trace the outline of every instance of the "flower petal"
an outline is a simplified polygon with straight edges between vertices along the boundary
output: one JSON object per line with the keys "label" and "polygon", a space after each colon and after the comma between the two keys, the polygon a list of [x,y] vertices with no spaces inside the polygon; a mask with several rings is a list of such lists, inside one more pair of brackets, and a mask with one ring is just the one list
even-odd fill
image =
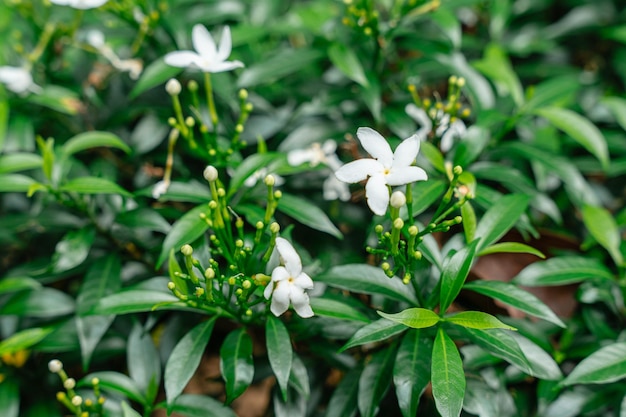
{"label": "flower petal", "polygon": [[449,127],[442,136],[440,143],[440,148],[443,152],[447,152],[452,146],[454,142],[454,138],[461,138],[465,133],[467,129],[463,121],[461,120],[455,120]]}
{"label": "flower petal", "polygon": [[432,129],[432,122],[425,110],[421,108],[419,108],[414,104],[408,104],[405,108],[405,112],[412,118],[416,121],[421,128],[418,130],[421,132],[425,132],[427,135]]}
{"label": "flower petal", "polygon": [[[289,273],[290,277],[296,277],[302,273],[302,269],[301,260],[299,256],[293,247],[290,242],[283,238],[277,236],[276,241],[276,248],[279,254],[287,272]],[[272,276],[275,275],[273,271]]]}
{"label": "flower petal", "polygon": [[274,282],[272,281],[270,281],[265,288],[263,294],[265,298],[266,299],[270,299],[271,296],[274,289]]}
{"label": "flower petal", "polygon": [[202,58],[196,53],[192,51],[177,51],[175,52],[171,52],[165,55],[164,62],[168,65],[176,67],[180,67],[184,68],[188,67],[197,66],[197,64]]}
{"label": "flower petal", "polygon": [[204,60],[210,63],[217,61],[217,51],[215,42],[212,36],[204,26],[200,24],[195,24],[192,30],[192,43],[195,50],[202,58]]}
{"label": "flower petal", "polygon": [[323,198],[328,201],[332,201],[338,199],[342,201],[347,201],[350,199],[351,195],[349,188],[347,184],[338,180],[335,176],[331,174],[326,179],[323,184]]}
{"label": "flower petal", "polygon": [[309,275],[303,272],[294,278],[293,284],[298,287],[304,289],[312,289],[314,288],[314,284],[312,280]]}
{"label": "flower petal", "polygon": [[290,291],[292,286],[285,281],[283,281],[275,285],[272,297],[270,308],[271,311],[274,315],[279,316],[287,310],[289,306],[290,295]]}
{"label": "flower petal", "polygon": [[399,144],[394,153],[394,157],[393,164],[392,168],[397,168],[410,166],[413,163],[419,152],[420,147],[420,143],[419,139],[417,135],[414,135],[404,140],[401,144]]}
{"label": "flower petal", "polygon": [[232,70],[236,68],[244,67],[243,63],[239,61],[226,61],[224,62],[211,62],[207,67],[206,72],[216,73],[228,71]]}
{"label": "flower petal", "polygon": [[305,292],[295,291],[292,290],[291,297],[291,302],[295,310],[298,315],[304,318],[308,318],[313,316],[314,314],[310,306],[309,296]]}
{"label": "flower petal", "polygon": [[291,276],[291,275],[286,268],[282,266],[277,266],[272,272],[272,282],[279,282],[284,280],[288,280]]}
{"label": "flower petal", "polygon": [[306,162],[309,162],[312,158],[312,153],[311,149],[296,149],[288,152],[287,157],[287,161],[290,166],[298,166]]}
{"label": "flower petal", "polygon": [[230,55],[232,50],[232,45],[231,34],[229,26],[225,26],[222,32],[220,41],[219,46],[217,52],[217,59],[220,61],[226,61]]}
{"label": "flower petal", "polygon": [[386,177],[387,184],[394,186],[408,184],[417,181],[427,180],[428,178],[427,174],[422,168],[414,166],[408,167],[402,167],[398,169],[392,169],[390,173]]}
{"label": "flower petal", "polygon": [[360,127],[357,131],[357,136],[363,148],[372,156],[381,162],[384,167],[391,167],[393,160],[393,155],[390,146],[385,138],[376,131],[367,127]]}
{"label": "flower petal", "polygon": [[371,177],[368,181],[365,188],[368,207],[377,215],[384,215],[387,210],[389,199],[389,191],[386,184],[385,176],[381,174],[378,174]]}
{"label": "flower petal", "polygon": [[368,177],[384,171],[384,166],[378,161],[374,159],[364,158],[345,164],[335,172],[336,177],[341,181],[349,183],[355,183],[364,180]]}

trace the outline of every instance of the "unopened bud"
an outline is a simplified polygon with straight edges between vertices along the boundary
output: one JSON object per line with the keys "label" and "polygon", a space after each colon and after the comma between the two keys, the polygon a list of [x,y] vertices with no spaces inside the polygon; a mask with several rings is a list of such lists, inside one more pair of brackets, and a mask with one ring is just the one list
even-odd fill
{"label": "unopened bud", "polygon": [[235,127],[235,131],[238,133],[242,133],[244,130],[244,126],[241,124],[237,124]]}
{"label": "unopened bud", "polygon": [[73,397],[71,401],[72,404],[77,407],[81,405],[83,401],[82,397],[77,395]]}
{"label": "unopened bud", "polygon": [[400,218],[396,218],[393,222],[393,227],[396,229],[402,229],[402,228],[404,225],[404,221]]}
{"label": "unopened bud", "polygon": [[76,384],[76,382],[74,378],[67,378],[63,383],[64,388],[67,390],[71,390],[75,388]]}
{"label": "unopened bud", "polygon": [[280,226],[277,222],[273,222],[270,226],[270,229],[271,233],[276,234],[280,231]]}
{"label": "unopened bud", "polygon": [[378,224],[379,225],[376,225],[374,230],[377,234],[381,234],[382,233],[384,229],[382,225]]}
{"label": "unopened bud", "polygon": [[193,92],[197,91],[199,87],[197,82],[194,80],[190,80],[187,85],[189,90],[192,92]]}
{"label": "unopened bud", "polygon": [[456,83],[458,87],[464,87],[466,82],[465,78],[461,77],[459,77]]}
{"label": "unopened bud", "polygon": [[49,371],[53,373],[57,373],[61,371],[63,369],[63,365],[61,361],[56,359],[52,359],[48,364]]}
{"label": "unopened bud", "polygon": [[167,93],[171,96],[177,96],[181,93],[182,87],[180,83],[177,79],[173,78],[172,78],[166,83],[165,88]]}
{"label": "unopened bud", "polygon": [[170,281],[171,282],[168,282],[167,286],[170,291],[172,291],[176,288],[176,284],[174,282]]}
{"label": "unopened bud", "polygon": [[413,225],[409,227],[408,230],[409,235],[414,236],[416,236],[418,233],[418,227],[414,225]]}
{"label": "unopened bud", "polygon": [[248,289],[250,288],[252,284],[250,280],[247,279],[243,281],[242,285],[244,289]]}
{"label": "unopened bud", "polygon": [[456,84],[457,84],[458,80],[457,76],[453,75],[449,77],[449,84],[453,85]]}
{"label": "unopened bud", "polygon": [[181,253],[185,256],[191,256],[193,253],[193,248],[188,244],[186,244],[181,247]]}
{"label": "unopened bud", "polygon": [[207,268],[204,273],[205,278],[208,279],[213,279],[215,276],[215,271],[211,268]]}
{"label": "unopened bud", "polygon": [[264,224],[262,221],[258,221],[255,226],[257,230],[263,229],[265,225]]}
{"label": "unopened bud", "polygon": [[216,181],[218,177],[218,173],[217,169],[213,166],[212,165],[208,165],[204,170],[203,175],[205,179],[209,182],[211,182]]}
{"label": "unopened bud", "polygon": [[239,98],[242,100],[246,100],[248,97],[248,91],[245,89],[240,89],[239,92]]}
{"label": "unopened bud", "polygon": [[230,277],[229,276],[228,283],[230,286],[234,286],[236,283],[236,278],[234,277]]}
{"label": "unopened bud", "polygon": [[387,262],[383,262],[381,265],[381,269],[384,271],[388,271],[391,267],[389,263]]}
{"label": "unopened bud", "polygon": [[189,116],[185,119],[185,125],[191,128],[192,127],[195,125],[195,119],[193,117]]}
{"label": "unopened bud", "polygon": [[405,194],[401,191],[396,191],[394,192],[393,192],[390,198],[390,202],[391,206],[397,209],[398,209],[406,204],[406,198]]}
{"label": "unopened bud", "polygon": [[456,176],[457,174],[457,176],[462,174],[463,170],[461,166],[458,165],[453,168],[453,171]]}
{"label": "unopened bud", "polygon": [[265,185],[269,187],[274,186],[275,182],[275,178],[274,176],[270,174],[271,175],[267,175],[264,180]]}

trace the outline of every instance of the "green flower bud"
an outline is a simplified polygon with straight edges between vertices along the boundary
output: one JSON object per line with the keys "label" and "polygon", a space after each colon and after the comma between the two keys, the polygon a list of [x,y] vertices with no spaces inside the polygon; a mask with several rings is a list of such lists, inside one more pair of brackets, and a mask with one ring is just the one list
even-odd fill
{"label": "green flower bud", "polygon": [[417,226],[413,225],[409,227],[408,230],[409,235],[414,236],[416,236],[418,234],[418,230]]}
{"label": "green flower bud", "polygon": [[271,187],[275,185],[275,178],[274,176],[270,174],[265,177],[264,182],[266,186]]}
{"label": "green flower bud", "polygon": [[270,226],[270,229],[271,233],[276,234],[280,231],[280,226],[277,222],[273,222]]}
{"label": "green flower bud", "polygon": [[188,89],[192,92],[196,92],[197,91],[199,87],[197,82],[194,80],[190,80],[187,85]]}
{"label": "green flower bud", "polygon": [[53,373],[59,373],[63,368],[63,364],[60,360],[54,359],[48,363],[48,365],[49,371]]}
{"label": "green flower bud", "polygon": [[404,227],[404,221],[400,218],[398,218],[393,221],[393,227],[396,229],[402,229],[403,225]]}
{"label": "green flower bud", "polygon": [[186,244],[181,247],[181,253],[185,256],[191,256],[193,253],[193,248],[188,244]]}

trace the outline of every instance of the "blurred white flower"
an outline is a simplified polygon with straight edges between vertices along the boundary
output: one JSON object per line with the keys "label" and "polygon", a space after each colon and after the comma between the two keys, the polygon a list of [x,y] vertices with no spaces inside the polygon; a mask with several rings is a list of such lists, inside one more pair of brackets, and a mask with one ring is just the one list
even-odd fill
{"label": "blurred white flower", "polygon": [[384,215],[388,207],[390,196],[388,186],[397,186],[427,179],[427,174],[423,169],[412,165],[419,152],[420,142],[416,134],[404,140],[396,149],[394,154],[384,137],[371,128],[362,127],[357,130],[357,137],[366,151],[376,159],[364,158],[351,162],[341,167],[335,174],[339,180],[349,183],[355,183],[368,179],[365,189],[368,206],[376,215]]}
{"label": "blurred white flower", "polygon": [[143,69],[143,62],[139,59],[121,59],[106,42],[104,34],[98,30],[92,30],[87,33],[86,40],[89,44],[95,48],[101,53],[103,57],[107,59],[116,70],[123,72],[128,72],[131,79],[135,80],[139,78]]}
{"label": "blurred white flower", "polygon": [[291,302],[297,314],[304,318],[312,317],[314,314],[309,303],[309,297],[305,290],[314,288],[313,280],[306,274],[302,270],[301,259],[291,244],[285,238],[277,237],[275,249],[278,253],[280,260],[281,266],[277,266],[272,272],[270,281],[264,291],[264,295],[266,299],[271,299],[270,311],[276,316],[282,315],[289,307]]}
{"label": "blurred white flower", "polygon": [[41,88],[34,83],[31,73],[26,69],[21,67],[3,66],[0,69],[0,83],[3,83],[9,90],[19,94],[24,94],[28,92],[36,92]]}
{"label": "blurred white flower", "polygon": [[336,176],[332,172],[323,183],[323,198],[328,201],[337,200],[346,201],[350,200],[351,194],[349,188],[347,184],[338,180]]}
{"label": "blurred white flower", "polygon": [[[259,169],[253,173],[244,181],[244,185],[250,188],[256,185],[259,180],[264,180],[270,173],[268,169],[264,167]],[[274,180],[274,186],[279,186],[283,184],[284,180],[282,177],[272,173]]]}
{"label": "blurred white flower", "polygon": [[78,9],[86,9],[97,8],[105,4],[109,0],[50,0],[52,4],[68,6]]}
{"label": "blurred white flower", "polygon": [[195,68],[208,73],[214,73],[228,71],[245,65],[241,61],[227,61],[232,49],[230,28],[225,25],[218,48],[212,36],[204,26],[197,24],[192,28],[192,43],[195,51],[179,51],[168,53],[164,58],[166,63],[171,66],[187,68]]}
{"label": "blurred white flower", "polygon": [[159,199],[162,194],[166,193],[168,189],[170,184],[169,181],[165,181],[164,180],[157,182],[154,186],[152,192],[152,197],[155,199]]}
{"label": "blurred white flower", "polygon": [[424,109],[418,107],[414,104],[410,103],[405,107],[405,111],[420,127],[416,133],[420,138],[422,140],[426,139],[431,132],[433,127],[432,121]]}
{"label": "blurred white flower", "polygon": [[451,149],[455,138],[461,138],[465,133],[467,129],[464,123],[460,118],[456,118],[450,124],[450,117],[447,113],[442,119],[436,131],[436,134],[441,137],[440,148],[444,153]]}
{"label": "blurred white flower", "polygon": [[325,164],[335,171],[337,169],[342,165],[335,153],[337,145],[335,141],[331,140],[327,140],[321,145],[317,141],[305,149],[298,149],[287,152],[287,160],[290,166],[297,166],[307,162],[313,167],[317,166],[321,163]]}

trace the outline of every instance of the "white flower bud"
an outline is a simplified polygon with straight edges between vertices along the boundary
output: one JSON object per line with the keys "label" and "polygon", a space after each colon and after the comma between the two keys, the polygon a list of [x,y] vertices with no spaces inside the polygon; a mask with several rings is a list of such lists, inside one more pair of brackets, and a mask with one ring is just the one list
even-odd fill
{"label": "white flower bud", "polygon": [[185,256],[191,256],[193,253],[193,248],[188,244],[186,244],[181,247],[181,253]]}
{"label": "white flower bud", "polygon": [[173,78],[166,83],[166,84],[165,88],[168,94],[172,96],[176,96],[180,94],[182,89],[182,87],[180,83],[177,79]]}
{"label": "white flower bud", "polygon": [[63,365],[61,361],[56,359],[52,360],[51,360],[48,365],[49,371],[53,373],[57,373],[61,371],[63,369]]}
{"label": "white flower bud", "polygon": [[74,378],[69,378],[65,380],[63,384],[64,388],[68,390],[74,389],[76,385],[76,382]]}
{"label": "white flower bud", "polygon": [[205,169],[203,174],[205,179],[209,182],[212,182],[218,179],[218,172],[216,168],[210,165],[205,168]]}
{"label": "white flower bud", "polygon": [[274,186],[275,182],[275,178],[272,174],[266,176],[264,181],[267,186]]}
{"label": "white flower bud", "polygon": [[406,203],[406,198],[405,194],[401,191],[397,191],[393,192],[390,198],[390,202],[391,206],[395,208],[399,208],[405,205]]}
{"label": "white flower bud", "polygon": [[83,401],[82,397],[81,397],[77,395],[73,397],[71,401],[72,404],[77,407],[81,405]]}

